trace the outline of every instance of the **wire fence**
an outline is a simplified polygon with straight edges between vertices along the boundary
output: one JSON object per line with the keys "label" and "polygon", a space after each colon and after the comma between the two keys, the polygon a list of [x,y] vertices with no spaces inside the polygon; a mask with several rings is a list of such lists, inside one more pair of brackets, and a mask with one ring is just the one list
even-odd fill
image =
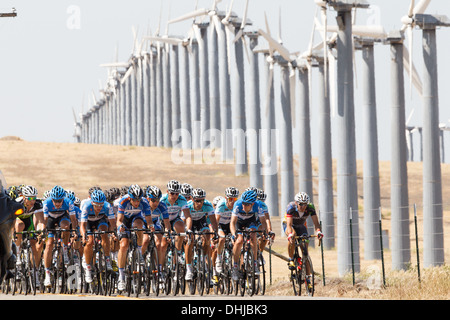
{"label": "wire fence", "polygon": [[[417,272],[417,279],[421,282],[421,274],[425,268],[435,266],[443,266],[450,258],[450,203],[444,203],[433,206],[438,210],[427,210],[421,205],[413,204],[407,207],[394,209],[403,212],[403,217],[393,217],[391,208],[383,208],[375,209],[368,213],[361,210],[352,210],[352,215],[346,213],[346,219],[342,219],[332,212],[319,212],[319,217],[324,235],[321,248],[312,242],[309,251],[313,261],[315,273],[320,275],[325,285],[327,279],[336,278],[351,277],[353,284],[363,281],[369,286],[376,288],[386,284],[386,274],[393,270],[412,270]],[[335,217],[325,225],[321,218],[326,215]],[[338,228],[345,228],[347,232],[336,232]],[[348,238],[343,241],[338,237],[343,234]],[[333,229],[334,233],[326,232]]]}

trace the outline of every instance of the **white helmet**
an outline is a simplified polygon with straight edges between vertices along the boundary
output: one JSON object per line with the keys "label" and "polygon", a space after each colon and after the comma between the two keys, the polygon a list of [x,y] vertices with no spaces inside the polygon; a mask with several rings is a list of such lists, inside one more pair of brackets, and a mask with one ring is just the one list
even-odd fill
{"label": "white helmet", "polygon": [[22,190],[22,195],[25,197],[34,197],[38,195],[38,191],[37,190],[34,186],[28,185],[23,187],[22,186],[21,192]]}
{"label": "white helmet", "polygon": [[303,192],[299,192],[299,193],[295,195],[295,200],[297,203],[304,204],[308,204],[310,202],[310,198],[307,193]]}

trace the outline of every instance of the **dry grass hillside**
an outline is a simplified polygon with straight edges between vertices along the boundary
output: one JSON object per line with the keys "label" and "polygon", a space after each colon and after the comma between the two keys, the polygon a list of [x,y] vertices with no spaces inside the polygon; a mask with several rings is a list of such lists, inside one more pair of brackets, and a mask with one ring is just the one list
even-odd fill
{"label": "dry grass hillside", "polygon": [[[221,164],[210,160],[211,156],[220,159],[220,155],[210,153],[208,159],[195,164],[176,164],[175,159],[179,159],[178,151],[173,154],[171,149],[128,146],[90,145],[86,144],[31,142],[24,141],[16,137],[5,137],[0,140],[0,167],[9,185],[30,184],[37,186],[40,194],[58,184],[74,191],[81,199],[86,197],[89,187],[96,185],[106,188],[136,183],[143,186],[153,184],[164,190],[168,181],[174,179],[204,188],[209,199],[222,194],[227,186],[235,186],[243,191],[248,185],[249,181],[248,176],[235,177],[233,164]],[[450,270],[448,266],[422,270],[422,282],[419,287],[417,278],[414,228],[411,209],[410,235],[411,241],[411,269],[406,271],[391,271],[389,250],[385,250],[386,276],[386,289],[381,289],[368,286],[374,269],[380,271],[381,261],[364,261],[363,256],[363,224],[360,220],[361,273],[357,275],[357,284],[353,287],[351,276],[337,277],[337,249],[324,251],[324,259],[326,274],[326,286],[323,286],[321,276],[317,278],[317,296],[389,299],[450,299]],[[420,256],[423,260],[421,224],[422,184],[422,163],[408,163],[409,202],[418,204]],[[444,211],[445,261],[450,261],[450,164],[443,164],[442,168]],[[287,278],[286,262],[272,255],[272,284],[268,289],[268,294],[293,294]],[[383,219],[383,229],[390,230],[390,162],[380,162],[380,178]],[[280,236],[280,219],[274,216],[273,221],[277,238],[272,249],[287,256],[286,240]],[[363,163],[358,161],[358,177],[360,201],[359,213],[363,216],[362,181]],[[320,249],[316,248],[310,251],[317,272],[322,274]],[[313,159],[313,169],[317,172],[318,168],[317,159]],[[269,268],[269,258],[266,253],[267,271]],[[297,161],[293,166],[296,172]]]}

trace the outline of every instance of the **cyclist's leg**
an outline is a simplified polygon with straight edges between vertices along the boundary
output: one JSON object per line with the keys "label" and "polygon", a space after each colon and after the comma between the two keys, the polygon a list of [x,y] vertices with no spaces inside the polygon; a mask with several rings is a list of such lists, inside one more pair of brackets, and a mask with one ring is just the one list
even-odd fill
{"label": "cyclist's leg", "polygon": [[[15,231],[17,232],[21,232],[25,230],[25,224],[21,219],[17,218],[16,217],[15,224]],[[16,234],[16,239],[15,241],[17,252],[15,252],[16,256],[19,251],[21,246],[22,240],[22,234]]]}

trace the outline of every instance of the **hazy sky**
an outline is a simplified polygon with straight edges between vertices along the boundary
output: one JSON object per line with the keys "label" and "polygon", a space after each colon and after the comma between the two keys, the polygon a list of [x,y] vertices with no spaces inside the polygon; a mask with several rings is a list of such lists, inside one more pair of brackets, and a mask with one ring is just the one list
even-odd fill
{"label": "hazy sky", "polygon": [[[157,29],[160,12],[162,7],[161,32],[165,30],[170,11],[170,19],[195,10],[195,0],[147,0],[109,1],[103,0],[87,1],[75,0],[41,1],[23,0],[19,1],[3,0],[0,8],[0,12],[10,12],[12,7],[16,8],[18,16],[14,18],[0,18],[0,107],[1,113],[0,136],[15,135],[29,141],[74,142],[74,132],[72,108],[79,114],[84,104],[84,111],[91,107],[92,91],[99,98],[100,81],[104,86],[108,70],[99,67],[100,64],[114,61],[117,45],[119,61],[127,61],[131,53],[133,43],[132,26],[137,27],[139,39],[150,30],[153,34]],[[281,34],[284,44],[291,52],[307,50],[316,6],[313,0],[250,0],[248,15],[254,25],[247,30],[265,28],[263,12],[267,13],[272,34],[276,37],[279,29],[278,13],[281,7]],[[390,47],[379,44],[375,47],[380,160],[388,160],[390,156]],[[401,17],[407,13],[410,0],[371,0],[372,10],[358,10],[356,24],[382,24],[387,32],[401,27]],[[450,54],[450,30],[444,28],[437,31],[440,112],[439,121],[450,126],[450,89],[450,63],[447,58]],[[405,72],[406,117],[414,109],[409,125],[422,125],[422,103],[415,91],[410,95],[409,81]],[[361,115],[359,106],[361,102],[361,91],[358,84],[355,90],[355,104],[357,127],[357,157],[361,159]],[[418,28],[414,32],[414,62],[422,78],[423,62],[421,44],[422,32]],[[446,0],[432,0],[426,13],[450,15],[450,2]],[[169,26],[169,34],[186,35],[191,25],[191,20]],[[314,104],[316,99],[313,95],[311,110],[313,145],[313,156],[317,156],[314,138],[317,133],[317,117]],[[242,18],[245,0],[234,0],[233,10]],[[356,52],[356,84],[361,76],[360,72],[361,52]],[[211,7],[213,1],[198,0],[198,8]],[[447,158],[450,162],[450,133],[446,133]],[[218,6],[220,10],[226,10],[232,0],[223,0]],[[335,11],[328,11],[328,24],[335,24]],[[320,42],[320,35],[316,32],[315,43]],[[419,153],[416,147],[416,160]],[[317,78],[315,70],[312,77]]]}

